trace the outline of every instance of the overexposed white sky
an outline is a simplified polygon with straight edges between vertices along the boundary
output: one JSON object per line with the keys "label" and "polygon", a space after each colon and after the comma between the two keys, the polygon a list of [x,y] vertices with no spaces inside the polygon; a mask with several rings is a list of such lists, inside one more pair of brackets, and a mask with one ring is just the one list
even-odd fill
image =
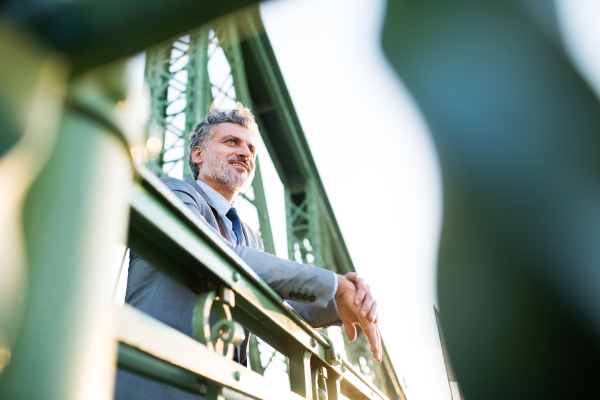
{"label": "overexposed white sky", "polygon": [[[441,180],[435,152],[426,125],[411,98],[388,65],[380,48],[380,33],[385,0],[286,0],[261,3],[262,17],[334,211],[357,270],[372,287],[378,300],[380,312],[380,328],[398,375],[406,386],[409,400],[451,399],[433,308],[437,304],[435,271],[441,216]],[[561,26],[566,34],[565,40],[576,63],[588,81],[600,94],[600,22],[600,0],[557,0]],[[261,164],[277,254],[287,258],[283,187],[269,158],[263,157]],[[134,61],[135,87],[141,87],[144,60],[142,55]],[[240,213],[251,225],[257,218],[240,203]],[[125,278],[119,286],[118,299],[124,298]],[[115,264],[121,262],[121,248],[115,251]]]}

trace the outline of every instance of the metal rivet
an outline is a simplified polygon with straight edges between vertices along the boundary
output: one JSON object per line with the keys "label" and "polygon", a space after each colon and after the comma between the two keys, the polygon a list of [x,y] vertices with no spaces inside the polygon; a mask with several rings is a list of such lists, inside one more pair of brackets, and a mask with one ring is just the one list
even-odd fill
{"label": "metal rivet", "polygon": [[338,353],[336,356],[336,357],[338,360],[341,359],[341,355]]}
{"label": "metal rivet", "polygon": [[311,347],[313,347],[313,348],[317,346],[317,342],[315,338],[311,338],[310,343]]}
{"label": "metal rivet", "polygon": [[240,274],[238,272],[234,272],[232,277],[234,282],[236,282],[240,280]]}
{"label": "metal rivet", "polygon": [[347,370],[347,367],[344,365],[341,366],[341,370],[344,374]]}
{"label": "metal rivet", "polygon": [[233,374],[233,378],[237,381],[239,381],[241,379],[241,375],[239,371],[235,371]]}

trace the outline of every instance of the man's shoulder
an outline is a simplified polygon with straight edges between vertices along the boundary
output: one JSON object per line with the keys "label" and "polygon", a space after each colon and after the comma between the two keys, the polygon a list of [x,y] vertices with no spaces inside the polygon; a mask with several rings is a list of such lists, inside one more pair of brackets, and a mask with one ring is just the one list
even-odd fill
{"label": "man's shoulder", "polygon": [[194,188],[192,186],[185,182],[179,179],[171,177],[163,177],[159,179],[170,189],[173,190],[179,190],[189,192],[195,192]]}
{"label": "man's shoulder", "polygon": [[208,206],[206,203],[206,201],[198,191],[189,183],[176,178],[170,177],[164,177],[159,179],[172,191],[175,192],[184,193],[193,199],[201,209]]}

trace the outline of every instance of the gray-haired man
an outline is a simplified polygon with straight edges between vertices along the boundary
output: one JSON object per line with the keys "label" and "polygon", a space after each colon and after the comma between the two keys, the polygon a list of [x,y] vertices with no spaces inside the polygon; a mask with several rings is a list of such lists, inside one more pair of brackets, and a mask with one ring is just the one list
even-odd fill
{"label": "gray-haired man", "polygon": [[[377,304],[368,287],[363,280],[353,273],[341,276],[320,268],[282,259],[265,253],[260,236],[241,220],[231,202],[237,193],[250,185],[254,174],[258,128],[250,111],[239,103],[235,110],[215,110],[199,124],[190,135],[189,166],[195,179],[189,178],[184,182],[173,178],[162,178],[163,182],[178,196],[195,215],[215,229],[238,255],[268,284],[314,327],[321,327],[343,323],[350,341],[356,337],[355,324],[360,324],[370,341],[375,359],[381,361],[381,343],[375,324],[377,320]],[[134,306],[192,337],[192,313],[196,295],[172,281],[139,257],[131,255],[126,301]],[[124,371],[119,371],[116,388],[115,399],[198,398],[175,388],[145,379]],[[236,358],[238,362],[245,363],[248,334]]]}

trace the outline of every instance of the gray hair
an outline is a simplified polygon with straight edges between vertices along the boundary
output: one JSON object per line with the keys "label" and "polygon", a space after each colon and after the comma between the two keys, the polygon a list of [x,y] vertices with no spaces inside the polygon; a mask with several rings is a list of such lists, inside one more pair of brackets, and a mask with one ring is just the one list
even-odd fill
{"label": "gray hair", "polygon": [[188,163],[194,179],[197,179],[199,172],[199,168],[192,158],[192,152],[194,148],[200,146],[207,149],[214,133],[214,129],[218,124],[228,122],[237,124],[249,130],[256,137],[258,134],[258,128],[254,117],[249,108],[244,107],[241,102],[237,102],[236,108],[231,110],[217,109],[212,109],[210,114],[196,126],[189,136],[189,148]]}

